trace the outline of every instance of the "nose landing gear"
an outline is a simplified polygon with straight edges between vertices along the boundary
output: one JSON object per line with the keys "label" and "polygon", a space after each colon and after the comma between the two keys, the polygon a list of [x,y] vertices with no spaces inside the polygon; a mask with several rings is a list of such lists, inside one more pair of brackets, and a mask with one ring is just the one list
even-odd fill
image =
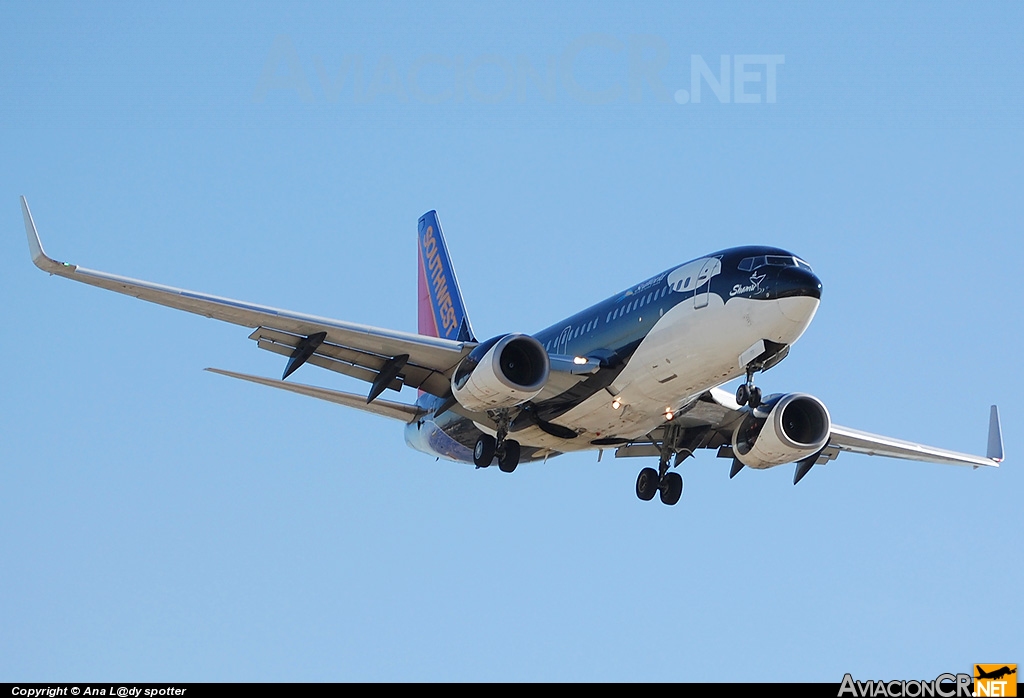
{"label": "nose landing gear", "polygon": [[790,348],[789,344],[782,344],[765,339],[757,342],[739,357],[740,365],[745,366],[746,382],[738,388],[736,394],[736,401],[741,406],[749,404],[750,408],[756,408],[762,404],[762,394],[760,389],[753,385],[753,373],[766,371],[776,365],[788,355]]}
{"label": "nose landing gear", "polygon": [[761,404],[762,398],[761,389],[753,385],[753,377],[754,369],[748,368],[746,374],[746,382],[740,385],[736,393],[736,401],[741,406],[749,404],[751,408],[756,408]]}

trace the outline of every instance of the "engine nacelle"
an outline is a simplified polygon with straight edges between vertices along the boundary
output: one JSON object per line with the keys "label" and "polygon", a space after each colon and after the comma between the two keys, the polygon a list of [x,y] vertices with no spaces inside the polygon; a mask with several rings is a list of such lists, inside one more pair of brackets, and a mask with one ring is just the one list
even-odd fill
{"label": "engine nacelle", "polygon": [[810,395],[795,393],[769,399],[743,419],[734,432],[732,442],[734,455],[746,466],[757,469],[763,469],[797,461],[814,454],[824,447],[829,440],[831,424],[829,413],[821,401]]}
{"label": "engine nacelle", "polygon": [[460,363],[453,376],[452,382],[453,394],[460,405],[475,412],[514,407],[531,399],[541,392],[549,377],[550,365],[548,354],[539,341],[529,335],[512,334],[494,338],[479,345]]}

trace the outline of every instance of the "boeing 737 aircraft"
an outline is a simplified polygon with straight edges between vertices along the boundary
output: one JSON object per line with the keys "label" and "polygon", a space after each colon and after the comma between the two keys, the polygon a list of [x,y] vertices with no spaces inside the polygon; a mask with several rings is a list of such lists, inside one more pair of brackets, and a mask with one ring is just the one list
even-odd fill
{"label": "boeing 737 aircraft", "polygon": [[[479,341],[472,328],[435,211],[424,214],[418,222],[418,334],[387,330],[271,308],[99,272],[47,257],[24,196],[21,201],[32,261],[45,272],[174,308],[248,327],[258,347],[287,358],[282,380],[211,369],[220,374],[360,409],[405,423],[406,442],[415,449],[443,458],[513,472],[517,465],[575,451],[615,448],[615,457],[657,457],[659,466],[642,468],[635,484],[638,498],[674,505],[683,491],[683,479],[673,468],[700,449],[712,449],[732,463],[730,478],[746,467],[760,470],[795,462],[794,485],[814,466],[834,459],[842,451],[956,465],[997,466],[1004,457],[997,407],[991,408],[986,457],[964,454],[836,426],[820,399],[801,393],[762,395],[753,377],[782,361],[809,325],[819,305],[822,285],[804,259],[784,250],[760,245],[721,250],[666,270],[535,334],[510,333]],[[288,382],[286,378],[307,363],[368,382],[366,396]],[[385,390],[401,391],[405,386],[419,391],[414,405],[380,398]],[[718,386],[745,376],[735,396]]]}

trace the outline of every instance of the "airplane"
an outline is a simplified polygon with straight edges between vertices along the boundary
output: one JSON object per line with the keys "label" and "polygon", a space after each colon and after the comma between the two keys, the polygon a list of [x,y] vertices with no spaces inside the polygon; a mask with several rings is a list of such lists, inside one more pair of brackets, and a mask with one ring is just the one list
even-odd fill
{"label": "airplane", "polygon": [[990,672],[986,672],[979,667],[981,666],[976,666],[977,674],[975,678],[980,679],[992,679],[997,680],[1009,675],[1016,673],[1016,668],[1011,669],[1009,666],[1004,665],[1003,667]]}
{"label": "airplane", "polygon": [[[253,329],[249,337],[262,349],[287,358],[281,380],[208,367],[211,372],[359,409],[404,423],[407,445],[433,456],[513,473],[519,464],[579,451],[615,449],[615,458],[657,457],[659,467],[642,467],[634,488],[640,500],[677,504],[684,488],[677,467],[700,449],[712,449],[731,462],[730,479],[746,468],[761,470],[795,462],[794,485],[815,466],[834,460],[842,451],[911,460],[978,467],[999,465],[1004,455],[998,408],[991,406],[986,456],[964,454],[835,425],[823,401],[805,393],[762,394],[753,377],[779,364],[808,327],[819,306],[822,284],[808,263],[790,252],[770,246],[746,246],[717,251],[669,269],[534,334],[508,333],[480,341],[474,333],[435,210],[418,220],[418,334],[396,331],[307,315],[109,274],[52,259],[45,253],[25,197],[20,198],[32,261],[43,272]],[[368,382],[366,396],[287,381],[306,363]],[[380,398],[384,391],[418,390],[413,404]],[[720,386],[744,377],[734,396]]]}

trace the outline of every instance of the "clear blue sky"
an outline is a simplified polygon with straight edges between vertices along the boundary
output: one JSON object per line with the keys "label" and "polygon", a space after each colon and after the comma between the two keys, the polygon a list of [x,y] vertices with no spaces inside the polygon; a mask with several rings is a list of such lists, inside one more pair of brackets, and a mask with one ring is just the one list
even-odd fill
{"label": "clear blue sky", "polygon": [[[818,680],[932,677],[980,662],[1024,662],[1022,588],[1020,292],[1024,102],[1024,12],[1018,4],[856,3],[642,4],[546,3],[194,4],[8,2],[0,8],[0,304],[4,329],[0,464],[0,680]],[[478,335],[535,330],[663,269],[722,247],[756,242],[790,248],[812,263],[825,285],[819,315],[785,362],[759,379],[766,392],[805,390],[824,399],[837,423],[963,451],[983,452],[989,404],[1001,405],[1008,459],[1003,469],[982,471],[844,455],[793,487],[791,466],[728,478],[728,463],[707,452],[684,464],[686,492],[676,508],[637,501],[632,488],[642,461],[574,454],[507,474],[434,460],[406,448],[395,422],[202,372],[207,365],[277,377],[282,359],[256,349],[244,330],[43,275],[29,261],[17,197],[26,194],[50,254],[93,268],[388,328],[415,330],[415,222],[425,210],[438,209]],[[305,366],[295,380],[363,391],[337,375]]]}

